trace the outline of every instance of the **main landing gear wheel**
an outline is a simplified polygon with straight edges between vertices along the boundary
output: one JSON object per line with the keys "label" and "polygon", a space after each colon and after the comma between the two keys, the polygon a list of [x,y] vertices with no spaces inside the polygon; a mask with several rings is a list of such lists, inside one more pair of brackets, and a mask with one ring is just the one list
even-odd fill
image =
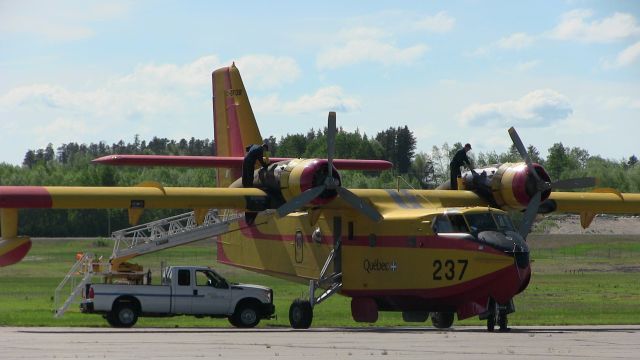
{"label": "main landing gear wheel", "polygon": [[451,328],[454,320],[454,312],[433,312],[430,314],[433,326],[439,329]]}
{"label": "main landing gear wheel", "polygon": [[291,304],[289,312],[289,319],[291,327],[295,329],[305,329],[309,328],[312,322],[313,318],[313,309],[310,302],[307,300],[297,299]]}

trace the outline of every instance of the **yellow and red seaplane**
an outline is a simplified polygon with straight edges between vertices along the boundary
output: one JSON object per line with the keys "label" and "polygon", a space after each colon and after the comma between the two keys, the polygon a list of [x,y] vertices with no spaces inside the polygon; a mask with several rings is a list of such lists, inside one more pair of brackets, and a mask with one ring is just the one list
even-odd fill
{"label": "yellow and red seaplane", "polygon": [[[531,276],[530,256],[526,237],[538,212],[567,212],[580,214],[585,228],[597,213],[640,213],[640,194],[620,194],[612,189],[593,192],[559,192],[551,190],[593,186],[593,178],[552,182],[543,167],[531,162],[519,137],[513,128],[508,131],[525,162],[504,164],[467,173],[460,180],[462,190],[448,190],[448,183],[435,190],[374,189],[348,189],[342,186],[340,169],[380,170],[391,167],[386,161],[333,159],[336,129],[334,112],[329,114],[327,159],[298,159],[272,158],[269,167],[254,170],[254,188],[244,188],[240,181],[244,151],[247,146],[263,142],[238,69],[233,65],[212,73],[214,128],[217,157],[115,155],[93,160],[99,164],[141,166],[196,166],[219,167],[216,188],[164,187],[154,182],[132,187],[83,187],[1,186],[0,193],[2,239],[0,243],[0,266],[18,262],[29,251],[30,239],[18,236],[18,210],[24,208],[127,208],[131,224],[136,224],[144,208],[192,208],[203,217],[207,209],[214,208],[250,213],[246,220],[241,219],[216,241],[218,262],[310,285],[308,298],[293,301],[288,315],[293,328],[307,328],[312,324],[314,306],[335,294],[351,297],[351,316],[358,322],[376,322],[379,311],[399,311],[406,321],[426,321],[430,315],[433,325],[439,328],[451,327],[456,313],[459,320],[478,315],[487,321],[488,330],[507,328],[507,314],[514,311],[513,298],[528,286]],[[523,224],[516,230],[508,214],[508,210],[525,211]]]}

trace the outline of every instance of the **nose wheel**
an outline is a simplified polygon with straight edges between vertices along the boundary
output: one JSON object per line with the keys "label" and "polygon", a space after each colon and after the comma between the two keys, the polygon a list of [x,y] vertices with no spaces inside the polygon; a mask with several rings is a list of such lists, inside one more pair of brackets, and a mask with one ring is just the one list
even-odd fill
{"label": "nose wheel", "polygon": [[500,332],[507,332],[511,330],[508,326],[508,313],[513,312],[508,310],[513,309],[513,302],[511,301],[506,305],[501,305],[497,303],[494,299],[489,299],[488,311],[486,316],[487,324],[487,330],[492,333],[495,329],[496,325],[498,326]]}

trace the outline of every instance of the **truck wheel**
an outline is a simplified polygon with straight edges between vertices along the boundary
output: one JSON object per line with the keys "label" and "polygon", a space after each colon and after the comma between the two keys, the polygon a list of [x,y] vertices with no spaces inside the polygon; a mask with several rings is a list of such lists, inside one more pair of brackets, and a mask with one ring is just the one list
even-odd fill
{"label": "truck wheel", "polygon": [[252,328],[259,324],[260,319],[256,307],[250,304],[243,304],[238,307],[230,319],[230,323],[235,326],[241,328]]}
{"label": "truck wheel", "polygon": [[296,299],[290,306],[289,315],[289,319],[291,327],[295,329],[305,329],[309,328],[312,322],[313,318],[313,309],[310,302],[305,300],[300,299]]}
{"label": "truck wheel", "polygon": [[240,326],[235,320],[235,316],[233,315],[229,316],[228,315],[228,320],[231,325],[235,327],[240,327]]}
{"label": "truck wheel", "polygon": [[116,327],[129,328],[135,325],[137,321],[138,317],[137,309],[132,304],[128,303],[121,303],[116,306],[115,313],[115,319],[117,324]]}
{"label": "truck wheel", "polygon": [[431,312],[431,317],[433,326],[440,329],[449,328],[452,326],[454,319],[454,313],[452,312],[433,312],[432,314]]}
{"label": "truck wheel", "polygon": [[107,321],[111,327],[121,327],[120,323],[118,321],[115,311],[110,311],[104,316]]}

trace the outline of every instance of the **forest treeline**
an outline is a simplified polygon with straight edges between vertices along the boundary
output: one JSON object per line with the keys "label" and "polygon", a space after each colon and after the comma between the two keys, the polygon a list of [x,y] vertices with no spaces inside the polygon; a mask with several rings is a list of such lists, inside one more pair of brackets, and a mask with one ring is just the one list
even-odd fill
{"label": "forest treeline", "polygon": [[[142,140],[136,135],[130,144],[122,140],[111,145],[103,142],[87,144],[69,143],[55,147],[51,144],[44,148],[27,151],[21,166],[0,164],[0,185],[131,186],[150,180],[159,182],[165,186],[215,187],[215,169],[113,167],[92,164],[91,160],[102,156],[116,154],[197,155],[215,155],[215,142],[208,139],[182,139],[178,141],[164,138],[155,137],[148,141]],[[336,158],[383,159],[391,161],[394,165],[392,170],[380,172],[341,171],[344,186],[355,188],[394,188],[399,184],[404,188],[433,188],[448,179],[450,158],[462,147],[461,143],[436,145],[428,152],[416,152],[416,138],[408,126],[388,128],[371,137],[358,131],[351,132],[340,129],[336,136]],[[624,192],[640,192],[640,166],[635,154],[626,159],[612,160],[589,154],[587,149],[565,147],[561,142],[548,149],[545,159],[533,145],[528,147],[529,156],[546,168],[553,180],[594,175],[600,180],[599,187],[612,187]],[[128,227],[126,210],[42,210],[20,210],[20,233],[35,236],[108,236],[112,231]],[[325,158],[327,153],[326,128],[269,139],[271,156],[282,157]],[[499,163],[522,161],[514,146],[504,153],[494,152],[471,154],[476,167]],[[174,209],[170,210],[147,210],[143,216],[142,222],[186,212],[193,209]]]}

